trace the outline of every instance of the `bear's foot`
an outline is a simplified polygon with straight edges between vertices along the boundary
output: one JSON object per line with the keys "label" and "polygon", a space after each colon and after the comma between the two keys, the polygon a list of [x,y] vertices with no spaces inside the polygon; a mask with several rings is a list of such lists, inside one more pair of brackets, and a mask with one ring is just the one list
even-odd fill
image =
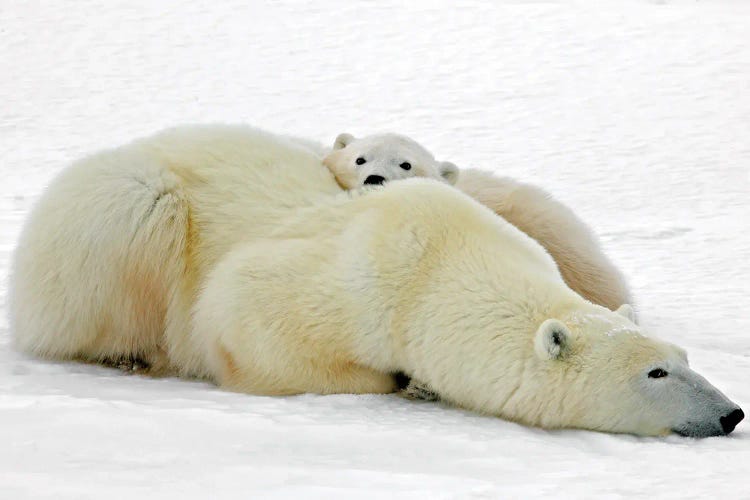
{"label": "bear's foot", "polygon": [[438,393],[433,390],[426,384],[412,379],[408,385],[401,391],[401,395],[409,399],[414,399],[428,401],[439,401],[440,397]]}
{"label": "bear's foot", "polygon": [[431,401],[436,401],[440,400],[438,393],[431,389],[426,383],[414,380],[408,375],[403,372],[395,372],[392,375],[398,390],[399,395],[408,399]]}
{"label": "bear's foot", "polygon": [[125,373],[134,374],[147,374],[151,368],[150,364],[144,360],[136,357],[124,357],[122,358],[107,358],[100,361],[100,364],[104,365],[104,366],[117,369]]}
{"label": "bear's foot", "polygon": [[100,361],[101,365],[117,369],[128,374],[143,375],[158,378],[176,374],[171,368],[166,353],[160,348],[150,354],[148,358],[140,356],[126,356],[115,358],[106,358]]}
{"label": "bear's foot", "polygon": [[144,372],[150,369],[150,365],[144,361],[135,357],[134,359],[122,359],[116,362],[116,366],[115,367],[124,372],[129,373],[135,373],[139,374]]}

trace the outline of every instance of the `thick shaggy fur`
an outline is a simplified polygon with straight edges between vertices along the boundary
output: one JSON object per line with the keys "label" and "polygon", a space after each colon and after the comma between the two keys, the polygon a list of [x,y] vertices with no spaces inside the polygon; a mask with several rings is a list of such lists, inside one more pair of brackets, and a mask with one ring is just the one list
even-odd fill
{"label": "thick shaggy fur", "polygon": [[[341,186],[347,189],[358,187],[371,175],[377,175],[387,181],[418,177],[444,180],[485,205],[541,244],[554,259],[569,287],[592,302],[614,310],[624,304],[632,304],[632,297],[624,277],[602,251],[595,235],[583,221],[570,209],[539,188],[507,177],[498,177],[489,172],[473,169],[459,170],[453,163],[436,161],[430,152],[410,138],[394,134],[375,135],[357,139],[348,134],[341,134],[337,138],[331,151],[323,157],[323,162],[332,172]],[[407,172],[398,166],[407,160],[411,167]],[[358,158],[366,161],[362,164],[355,163]]]}
{"label": "thick shaggy fur", "polygon": [[[427,384],[456,405],[533,425],[658,434],[698,421],[712,421],[712,433],[732,404],[689,369],[680,349],[642,336],[629,319],[587,301],[566,286],[553,260],[539,244],[477,202],[449,186],[432,180],[410,179],[371,191],[344,193],[313,152],[291,140],[249,128],[224,126],[174,129],[76,163],[55,179],[29,218],[16,251],[11,292],[11,322],[17,344],[24,351],[46,358],[100,360],[139,356],[167,373],[204,377],[229,389],[259,394],[391,392],[395,389],[393,372],[403,372]],[[651,385],[645,373],[656,365],[679,373],[689,386]]]}
{"label": "thick shaggy fur", "polygon": [[542,245],[555,261],[567,285],[576,292],[592,302],[614,310],[624,304],[632,304],[633,300],[624,277],[603,252],[595,235],[581,219],[577,217],[571,209],[556,200],[552,196],[536,186],[519,182],[511,178],[494,176],[492,173],[474,169],[464,169],[460,173],[456,187],[489,208]]}

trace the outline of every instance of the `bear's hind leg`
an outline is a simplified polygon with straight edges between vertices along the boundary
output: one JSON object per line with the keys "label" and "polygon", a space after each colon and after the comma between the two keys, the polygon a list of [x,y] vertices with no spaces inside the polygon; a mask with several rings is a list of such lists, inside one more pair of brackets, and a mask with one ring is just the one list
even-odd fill
{"label": "bear's hind leg", "polygon": [[111,151],[83,160],[68,168],[51,184],[28,218],[14,256],[12,284],[10,288],[10,316],[16,344],[21,351],[45,358],[103,362],[141,357],[148,360],[162,342],[167,301],[182,270],[181,251],[184,239],[187,204],[176,180],[157,163],[144,156]]}

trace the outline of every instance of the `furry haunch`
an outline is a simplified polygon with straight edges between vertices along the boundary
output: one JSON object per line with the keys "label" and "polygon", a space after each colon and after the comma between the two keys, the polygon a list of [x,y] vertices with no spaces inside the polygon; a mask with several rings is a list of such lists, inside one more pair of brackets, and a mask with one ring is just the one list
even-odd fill
{"label": "furry haunch", "polygon": [[10,306],[12,327],[17,345],[24,351],[47,358],[99,360],[139,357],[163,372],[207,378],[228,389],[256,394],[392,392],[396,387],[392,373],[402,372],[421,381],[457,406],[535,426],[550,428],[570,427],[650,435],[672,432],[700,436],[727,434],[742,418],[741,410],[690,368],[681,348],[645,336],[624,310],[616,313],[585,300],[566,285],[555,263],[542,246],[484,206],[443,182],[412,178],[376,189],[345,193],[311,150],[292,140],[245,127],[211,126],[174,129],[79,161],[61,173],[40,200],[27,221],[14,258]]}

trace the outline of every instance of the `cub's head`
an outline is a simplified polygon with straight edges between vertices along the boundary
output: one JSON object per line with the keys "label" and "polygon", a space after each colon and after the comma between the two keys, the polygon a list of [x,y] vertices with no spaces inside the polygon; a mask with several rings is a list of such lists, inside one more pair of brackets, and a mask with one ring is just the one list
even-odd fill
{"label": "cub's head", "polygon": [[395,134],[387,134],[373,135],[358,139],[349,134],[343,133],[336,138],[332,151],[322,161],[332,172],[341,186],[347,189],[369,184],[378,185],[388,181],[416,177],[424,177],[442,180],[453,185],[458,177],[458,168],[453,163],[436,161],[431,153],[414,141],[407,137]]}
{"label": "cub's head", "polygon": [[[690,368],[684,350],[674,345],[644,336],[634,322],[629,306],[625,306],[615,313],[602,308],[598,311],[569,315],[564,322],[557,319],[548,319],[539,326],[534,341],[533,384],[541,391],[558,391],[549,407],[539,414],[542,420],[536,424],[552,427],[576,427],[597,430],[645,435],[664,435],[673,432],[684,436],[705,437],[729,434],[744,417],[742,410],[705,379]],[[540,396],[528,394],[533,400]]]}

